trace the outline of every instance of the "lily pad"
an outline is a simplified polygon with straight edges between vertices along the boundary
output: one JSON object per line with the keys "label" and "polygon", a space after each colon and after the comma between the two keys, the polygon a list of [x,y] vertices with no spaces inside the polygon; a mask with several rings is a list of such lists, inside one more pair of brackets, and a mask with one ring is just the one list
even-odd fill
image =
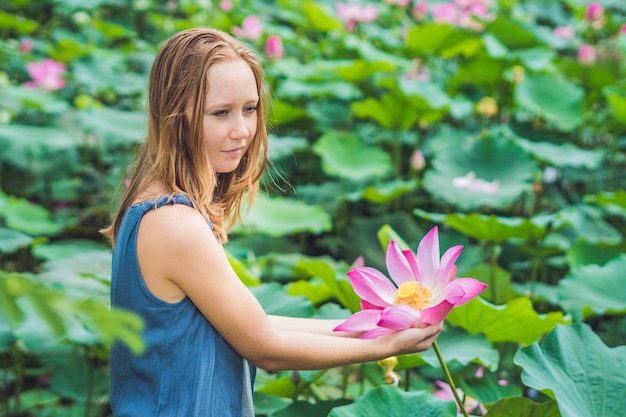
{"label": "lily pad", "polygon": [[565,318],[562,312],[552,312],[545,314],[539,314],[534,310],[530,299],[521,297],[511,301],[504,305],[495,305],[481,298],[477,297],[468,303],[453,309],[446,319],[452,325],[462,327],[471,334],[483,333],[491,342],[512,342],[524,344],[529,344],[536,341],[544,334],[550,331],[558,324],[569,323],[569,319]]}
{"label": "lily pad", "polygon": [[108,108],[84,110],[78,113],[78,121],[85,131],[90,133],[98,137],[107,145],[113,147],[122,145],[129,146],[137,144],[143,141],[147,127],[145,114],[141,112],[135,112],[125,111]]}
{"label": "lily pad", "polygon": [[10,254],[16,252],[21,249],[29,246],[33,243],[33,238],[23,233],[16,230],[0,227],[0,254]]}
{"label": "lily pad", "polygon": [[386,152],[379,148],[369,146],[355,135],[331,131],[320,137],[314,145],[313,151],[322,158],[322,169],[326,174],[354,181],[365,181],[384,177],[391,173],[392,169],[391,158]]}
{"label": "lily pad", "polygon": [[503,398],[489,408],[489,414],[500,417],[561,417],[556,401],[547,401],[540,403],[535,402],[527,398],[521,397],[517,397],[513,398]]}
{"label": "lily pad", "polygon": [[395,417],[456,417],[456,403],[442,400],[431,394],[422,391],[416,392],[406,392],[392,386],[386,385],[377,387],[358,399],[352,404],[334,408],[327,417],[372,417],[376,416]]}
{"label": "lily pad", "polygon": [[260,197],[251,210],[244,218],[244,223],[235,228],[234,232],[248,235],[260,233],[273,237],[280,237],[305,232],[316,234],[331,230],[332,226],[331,218],[322,207],[283,198]]}
{"label": "lily pad", "polygon": [[572,144],[568,143],[559,144],[547,142],[536,142],[520,138],[519,137],[516,141],[522,148],[537,159],[555,167],[561,168],[566,167],[577,168],[596,169],[600,167],[604,161],[606,154],[605,150],[599,149],[589,150],[580,148]]}
{"label": "lily pad", "polygon": [[562,308],[578,319],[583,319],[591,316],[609,314],[620,315],[626,313],[626,288],[623,271],[626,270],[626,253],[601,266],[593,264],[579,266],[572,268],[564,278],[558,282],[559,294],[559,302]]}
{"label": "lily pad", "polygon": [[544,216],[532,218],[512,217],[507,217],[492,215],[485,215],[477,213],[466,214],[460,213],[443,214],[437,213],[430,213],[420,209],[415,209],[414,213],[423,219],[445,224],[468,236],[488,242],[496,243],[500,243],[510,239],[538,240],[546,233],[548,224],[552,221],[550,216]]}
{"label": "lily pad", "polygon": [[313,308],[310,302],[304,296],[290,296],[279,283],[274,282],[272,283],[266,283],[256,286],[250,288],[252,292],[263,307],[267,314],[278,315],[293,317],[311,317],[313,314]]}
{"label": "lily pad", "polygon": [[553,393],[562,416],[593,417],[621,417],[626,406],[626,346],[608,348],[587,324],[578,322],[568,326],[558,326],[548,334],[541,344],[535,343],[518,351],[514,358],[514,363],[523,368],[521,377],[524,384],[538,390]]}
{"label": "lily pad", "polygon": [[540,74],[536,75],[525,74],[523,81],[517,84],[514,96],[517,104],[554,125],[558,130],[570,132],[581,124],[585,116],[584,108],[582,104],[584,93],[583,89],[560,76]]}
{"label": "lily pad", "polygon": [[533,172],[537,169],[536,164],[528,154],[510,139],[503,137],[486,136],[478,139],[469,138],[452,146],[438,149],[431,160],[432,168],[426,171],[423,182],[426,189],[434,198],[439,198],[460,209],[469,211],[487,207],[504,209],[517,200],[524,192],[529,190]]}

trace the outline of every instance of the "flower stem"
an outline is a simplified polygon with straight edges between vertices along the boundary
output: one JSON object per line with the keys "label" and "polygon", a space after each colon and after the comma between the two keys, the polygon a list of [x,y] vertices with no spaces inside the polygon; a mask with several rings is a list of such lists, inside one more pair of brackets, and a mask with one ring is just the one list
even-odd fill
{"label": "flower stem", "polygon": [[464,417],[469,417],[465,408],[463,402],[459,396],[456,386],[446,364],[436,341],[434,341],[432,345],[445,375],[449,385],[451,388],[452,392],[460,410]]}

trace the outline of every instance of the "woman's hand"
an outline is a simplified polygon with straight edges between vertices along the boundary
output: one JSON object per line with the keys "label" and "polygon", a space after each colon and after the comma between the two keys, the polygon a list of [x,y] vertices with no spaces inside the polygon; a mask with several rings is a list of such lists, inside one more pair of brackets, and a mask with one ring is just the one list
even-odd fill
{"label": "woman's hand", "polygon": [[383,337],[383,339],[388,339],[388,342],[393,344],[398,353],[395,354],[409,354],[428,350],[441,332],[443,328],[443,323],[440,323],[423,328],[413,328],[399,331]]}

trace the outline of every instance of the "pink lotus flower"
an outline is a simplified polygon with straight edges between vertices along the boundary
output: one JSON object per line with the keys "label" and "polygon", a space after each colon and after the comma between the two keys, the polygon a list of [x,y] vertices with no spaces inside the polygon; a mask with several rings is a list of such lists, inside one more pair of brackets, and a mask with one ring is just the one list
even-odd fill
{"label": "pink lotus flower", "polygon": [[265,52],[268,58],[273,60],[277,60],[283,58],[284,54],[284,48],[282,40],[278,35],[272,35],[267,38],[265,45]]}
{"label": "pink lotus flower", "polygon": [[591,45],[585,44],[579,48],[578,55],[578,62],[582,65],[593,65],[597,60],[595,48]]}
{"label": "pink lotus flower", "polygon": [[376,20],[378,17],[378,10],[372,5],[368,5],[364,6],[357,4],[344,3],[338,2],[336,5],[339,18],[344,21],[346,29],[349,31],[354,31],[357,22],[370,22]]}
{"label": "pink lotus flower", "polygon": [[571,26],[557,26],[559,27],[555,27],[553,31],[554,35],[560,38],[564,39],[569,40],[574,38],[575,34],[574,28]]}
{"label": "pink lotus flower", "polygon": [[30,39],[26,38],[21,41],[19,45],[19,48],[22,53],[28,54],[28,53],[32,52],[33,48],[33,41]]}
{"label": "pink lotus flower", "polygon": [[604,22],[604,8],[600,3],[596,2],[591,2],[588,6],[586,10],[584,18],[592,27],[597,29],[603,26]]}
{"label": "pink lotus flower", "polygon": [[25,82],[23,86],[30,88],[40,88],[46,91],[52,91],[60,89],[65,86],[65,81],[60,77],[66,70],[65,64],[46,58],[44,61],[27,63],[26,66],[27,70],[33,81]]}
{"label": "pink lotus flower", "polygon": [[413,9],[412,14],[413,18],[419,21],[426,19],[427,15],[427,13],[428,5],[426,1],[418,1],[420,2],[416,3]]}
{"label": "pink lotus flower", "polygon": [[233,5],[231,1],[229,0],[222,0],[221,2],[220,0],[219,7],[224,11],[230,11],[233,9]]}
{"label": "pink lotus flower", "polygon": [[446,250],[440,261],[438,229],[434,226],[421,241],[415,254],[408,250],[401,250],[394,241],[390,241],[386,254],[386,264],[391,280],[377,270],[370,267],[356,268],[347,273],[354,290],[361,298],[361,310],[336,327],[334,331],[364,332],[360,337],[366,339],[375,338],[400,330],[438,323],[444,320],[453,307],[461,305],[469,301],[486,289],[487,285],[475,279],[469,278],[456,278],[456,261],[464,247],[456,246]]}
{"label": "pink lotus flower", "polygon": [[[479,415],[483,415],[487,414],[487,410],[483,404],[468,395],[464,395],[463,391],[459,387],[456,390],[460,398],[463,398],[463,403],[466,413],[472,413],[478,409]],[[455,401],[455,397],[449,384],[439,380],[435,380],[435,384],[440,388],[433,394],[444,401]],[[457,404],[457,410],[460,414],[461,411]]]}
{"label": "pink lotus flower", "polygon": [[465,189],[471,192],[484,194],[493,195],[497,194],[500,190],[500,182],[496,180],[490,182],[481,178],[477,178],[474,172],[470,171],[465,176],[453,178],[452,185],[457,188]]}
{"label": "pink lotus flower", "polygon": [[250,15],[245,18],[242,23],[242,27],[233,27],[232,30],[234,35],[241,38],[252,40],[257,40],[261,36],[263,32],[263,28],[260,21],[259,17],[254,15]]}

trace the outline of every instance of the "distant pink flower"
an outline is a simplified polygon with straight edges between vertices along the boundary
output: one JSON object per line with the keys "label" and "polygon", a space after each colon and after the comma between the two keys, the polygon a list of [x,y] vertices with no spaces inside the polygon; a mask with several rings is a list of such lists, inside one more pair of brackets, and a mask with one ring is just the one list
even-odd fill
{"label": "distant pink flower", "polygon": [[420,2],[416,3],[413,9],[412,14],[413,18],[419,21],[426,19],[427,15],[427,13],[428,5],[426,1],[418,1]]}
{"label": "distant pink flower", "polygon": [[229,0],[222,0],[221,2],[220,0],[219,6],[222,10],[227,11],[231,11],[233,7],[233,5],[231,1]]}
{"label": "distant pink flower", "polygon": [[284,54],[284,48],[282,40],[279,35],[272,35],[267,38],[265,45],[265,52],[267,57],[272,60],[277,60],[283,58]]}
{"label": "distant pink flower", "polygon": [[465,304],[486,289],[487,285],[473,278],[457,278],[455,263],[462,251],[462,246],[451,247],[439,258],[439,245],[438,230],[435,226],[426,235],[419,244],[416,254],[409,250],[401,250],[393,239],[389,244],[386,253],[386,263],[390,279],[376,269],[369,267],[356,268],[347,273],[354,290],[361,298],[361,310],[336,327],[334,331],[364,332],[360,337],[364,339],[371,339],[408,328],[439,323],[449,314],[453,307]]}
{"label": "distant pink flower", "polygon": [[385,3],[395,5],[397,5],[401,7],[406,7],[410,5],[411,0],[385,0]]}
{"label": "distant pink flower", "polygon": [[376,20],[378,17],[378,10],[372,5],[367,5],[363,6],[358,4],[344,3],[340,2],[336,3],[338,16],[344,22],[345,26],[348,31],[354,31],[357,22],[370,22]]}
{"label": "distant pink flower", "polygon": [[596,2],[591,2],[588,6],[585,13],[585,20],[594,28],[598,29],[604,25],[604,8],[600,3]]}
{"label": "distant pink flower", "polygon": [[626,35],[626,24],[622,24],[620,28],[620,33]]}
{"label": "distant pink flower", "polygon": [[26,38],[21,41],[19,45],[19,48],[21,52],[27,54],[31,52],[33,48],[33,41],[30,39]]}
{"label": "distant pink flower", "polygon": [[423,170],[425,168],[426,164],[425,159],[423,153],[419,150],[415,150],[412,155],[410,161],[410,165],[412,170],[419,172]]}
{"label": "distant pink flower", "polygon": [[472,192],[492,195],[498,193],[500,189],[500,184],[498,180],[492,181],[492,182],[479,178],[477,178],[474,172],[470,171],[465,176],[457,177],[453,178],[452,185],[457,188],[465,189]]}
{"label": "distant pink flower", "polygon": [[356,258],[351,265],[351,269],[360,268],[365,266],[364,260],[363,256],[360,256]]}
{"label": "distant pink flower", "polygon": [[[478,415],[485,415],[487,412],[486,408],[478,401],[474,399],[468,395],[464,395],[463,391],[459,387],[456,390],[460,398],[464,398],[463,403],[466,412],[469,413],[474,412],[477,408],[481,414]],[[435,391],[434,395],[441,399],[445,401],[452,401],[456,402],[452,389],[449,384],[439,380],[436,380],[435,383],[439,388],[439,390]],[[458,412],[462,412],[458,409],[458,403],[457,408]]]}
{"label": "distant pink flower", "polygon": [[263,27],[258,16],[250,15],[245,18],[242,23],[242,27],[233,27],[232,30],[234,35],[240,38],[248,39],[253,41],[258,39],[262,35],[263,31]]}
{"label": "distant pink flower", "polygon": [[65,86],[65,82],[61,77],[66,70],[65,64],[47,58],[40,62],[31,62],[26,64],[27,70],[33,81],[24,83],[24,87],[35,88],[40,88],[46,91],[52,91],[60,89]]}
{"label": "distant pink flower", "polygon": [[131,180],[127,178],[125,180],[124,178],[124,183],[125,187],[129,188],[128,187],[130,186],[131,182]]}
{"label": "distant pink flower", "polygon": [[433,20],[436,22],[445,23],[456,24],[459,17],[459,9],[455,4],[451,3],[442,3],[433,5],[432,10]]}
{"label": "distant pink flower", "polygon": [[584,44],[579,48],[578,55],[578,62],[582,65],[592,65],[597,62],[596,51],[593,45]]}
{"label": "distant pink flower", "polygon": [[555,36],[559,37],[560,38],[569,40],[574,38],[575,32],[573,27],[571,26],[560,26],[555,28],[554,28],[553,32]]}

